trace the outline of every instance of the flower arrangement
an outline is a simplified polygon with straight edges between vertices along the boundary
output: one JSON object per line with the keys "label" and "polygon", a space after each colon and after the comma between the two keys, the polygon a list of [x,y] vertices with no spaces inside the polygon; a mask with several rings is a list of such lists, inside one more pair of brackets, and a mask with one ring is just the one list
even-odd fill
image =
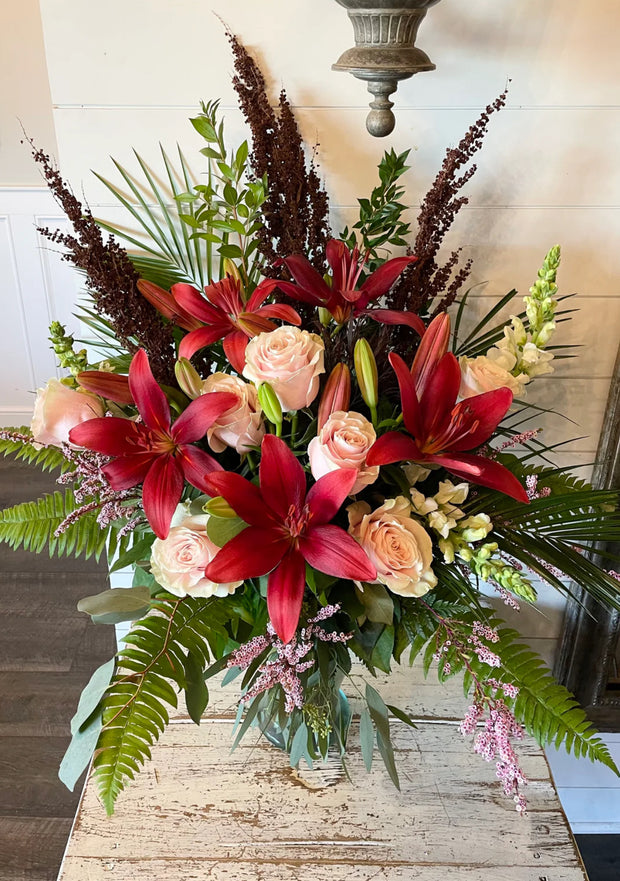
{"label": "flower arrangement", "polygon": [[[205,105],[192,123],[205,142],[206,176],[196,184],[181,153],[176,164],[163,152],[169,195],[142,161],[143,187],[118,165],[131,197],[105,182],[143,231],[132,235],[96,220],[75,198],[44,152],[33,150],[52,190],[73,224],[74,234],[43,231],[85,275],[89,298],[80,315],[93,337],[84,350],[55,322],[50,339],[66,376],[38,392],[32,426],[0,431],[0,449],[59,472],[62,491],[0,513],[0,540],[53,554],[107,555],[113,569],[132,566],[135,586],[84,599],[79,607],[101,623],[133,622],[116,656],[94,673],[78,707],[60,777],[72,788],[90,759],[108,812],[125,783],[141,768],[183,691],[187,710],[197,724],[208,706],[208,680],[218,672],[241,681],[236,743],[252,725],[264,731],[275,724],[293,766],[326,758],[330,749],[345,757],[352,715],[339,689],[357,659],[371,674],[417,658],[442,681],[459,674],[472,701],[459,728],[483,758],[497,763],[497,776],[522,813],[524,777],[514,747],[524,732],[615,767],[604,745],[572,697],[493,609],[482,587],[486,582],[509,607],[536,602],[536,577],[569,595],[571,579],[599,601],[620,609],[617,575],[595,565],[586,554],[591,544],[620,538],[617,492],[595,490],[548,460],[550,450],[528,426],[530,385],[570,353],[549,342],[568,313],[557,290],[560,248],[551,248],[521,309],[506,322],[499,313],[516,305],[511,291],[472,328],[464,288],[472,264],[455,252],[441,263],[441,241],[460,210],[490,116],[505,103],[505,94],[491,104],[447,158],[422,205],[415,238],[403,218],[401,179],[408,154],[385,153],[374,192],[359,201],[359,221],[335,235],[329,229],[328,200],[313,163],[308,164],[287,96],[271,107],[260,70],[233,36],[236,88],[254,140],[228,152],[216,103]],[[362,754],[369,769],[375,745],[395,785],[399,782],[389,726],[413,722],[367,684],[359,724]]]}

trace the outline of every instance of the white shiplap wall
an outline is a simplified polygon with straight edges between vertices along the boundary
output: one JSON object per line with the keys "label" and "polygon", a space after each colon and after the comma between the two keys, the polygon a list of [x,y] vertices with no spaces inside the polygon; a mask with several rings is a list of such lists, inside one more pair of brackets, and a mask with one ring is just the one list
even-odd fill
{"label": "white shiplap wall", "polygon": [[[320,142],[320,163],[332,200],[335,229],[350,218],[358,197],[371,190],[377,162],[386,147],[413,148],[407,198],[417,206],[439,167],[445,147],[455,143],[484,106],[512,79],[508,107],[492,122],[477,176],[469,187],[471,201],[449,238],[449,246],[460,245],[476,259],[472,280],[489,282],[478,294],[477,310],[514,285],[525,293],[547,248],[558,240],[564,246],[561,291],[580,293],[581,314],[572,326],[562,328],[565,340],[584,345],[580,360],[561,364],[553,378],[537,384],[532,394],[537,403],[556,407],[581,425],[557,422],[553,436],[557,440],[582,439],[567,444],[563,457],[586,467],[595,451],[620,332],[620,56],[617,50],[620,10],[617,0],[591,0],[586,4],[569,4],[564,0],[445,0],[430,11],[417,40],[437,64],[438,70],[401,84],[396,100],[397,130],[386,143],[371,139],[364,130],[367,97],[363,85],[347,75],[331,72],[330,65],[353,40],[345,12],[332,0],[264,0],[260,4],[244,0],[110,0],[102,7],[77,0],[40,0],[61,168],[77,192],[83,191],[101,216],[112,213],[107,192],[90,174],[91,168],[112,177],[111,155],[131,167],[133,146],[155,166],[159,142],[172,149],[178,141],[190,157],[201,144],[187,121],[200,99],[221,98],[231,144],[246,135],[230,83],[231,58],[217,12],[261,60],[275,94],[285,84],[308,143]],[[23,407],[25,390],[39,381],[37,371],[48,369],[43,350],[45,308],[32,313],[16,265],[13,217],[0,216],[0,248],[11,254],[15,295],[8,317],[23,335],[8,342],[15,389],[4,410]],[[561,627],[561,604],[551,591],[544,596],[543,615],[522,616],[521,626],[548,656]],[[620,820],[619,789],[605,801],[607,826],[587,831],[614,831]],[[57,268],[47,277],[44,263],[25,266],[26,276],[34,272],[48,296],[60,278]],[[76,284],[67,279],[55,304],[63,312]],[[42,254],[32,239],[32,253]]]}

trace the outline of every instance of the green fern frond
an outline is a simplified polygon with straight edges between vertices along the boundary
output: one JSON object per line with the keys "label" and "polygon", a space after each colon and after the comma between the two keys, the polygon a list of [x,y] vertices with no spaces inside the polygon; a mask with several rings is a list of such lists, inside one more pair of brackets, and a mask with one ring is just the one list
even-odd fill
{"label": "green fern frond", "polygon": [[[501,673],[496,677],[519,686],[519,695],[513,699],[505,698],[506,703],[511,706],[516,718],[537,741],[541,747],[553,745],[557,748],[563,746],[569,754],[601,762],[620,776],[619,772],[606,746],[584,711],[571,693],[557,682],[540,657],[527,646],[517,642],[522,638],[517,631],[503,627],[499,631],[500,641],[493,646],[493,650],[502,659]],[[477,674],[488,675],[489,668],[481,664],[474,658],[472,664]]]}
{"label": "green fern frond", "polygon": [[134,539],[134,533],[119,538],[118,534],[123,524],[118,522],[103,530],[96,521],[96,511],[86,513],[80,516],[59,535],[54,534],[66,518],[77,511],[73,490],[67,489],[64,494],[58,491],[34,501],[25,502],[0,512],[0,542],[5,542],[14,550],[21,548],[38,554],[47,548],[49,556],[79,556],[99,558],[105,549],[112,555],[117,551],[125,553]]}
{"label": "green fern frond", "polygon": [[215,636],[224,633],[223,624],[231,615],[225,601],[187,598],[181,599],[165,598],[154,603],[148,615],[136,622],[117,655],[117,672],[102,702],[103,726],[95,751],[94,771],[102,800],[108,813],[112,814],[117,796],[150,756],[150,748],[163,731],[169,720],[168,706],[177,707],[177,696],[170,680],[180,689],[186,688],[185,673],[186,654],[190,653],[203,671],[211,659],[211,643]]}
{"label": "green fern frond", "polygon": [[65,472],[71,465],[63,454],[60,448],[53,446],[43,447],[39,445],[35,446],[32,442],[24,442],[23,438],[32,438],[30,428],[26,426],[19,427],[8,427],[0,430],[0,455],[13,455],[16,460],[22,460],[38,466],[44,471],[50,471],[58,469]]}

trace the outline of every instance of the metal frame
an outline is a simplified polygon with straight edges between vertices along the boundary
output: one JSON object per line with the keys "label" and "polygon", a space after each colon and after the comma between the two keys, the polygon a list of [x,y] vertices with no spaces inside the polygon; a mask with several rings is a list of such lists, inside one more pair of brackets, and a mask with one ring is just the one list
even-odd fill
{"label": "metal frame", "polygon": [[[620,638],[620,613],[606,610],[577,588],[578,601],[570,600],[567,606],[562,640],[554,672],[559,681],[572,691],[601,731],[620,731],[620,693],[616,696],[608,692],[607,687],[610,666],[615,656]],[[592,485],[601,488],[620,488],[620,353],[619,349],[607,403],[606,415],[600,440]],[[605,550],[620,556],[620,544],[611,544],[599,547],[599,554]]]}

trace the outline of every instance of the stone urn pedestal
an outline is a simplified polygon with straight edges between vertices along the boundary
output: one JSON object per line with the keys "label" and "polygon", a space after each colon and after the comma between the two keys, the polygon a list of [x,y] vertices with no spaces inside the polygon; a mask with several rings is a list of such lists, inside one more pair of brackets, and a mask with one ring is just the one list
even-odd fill
{"label": "stone urn pedestal", "polygon": [[383,137],[391,133],[396,123],[389,97],[397,88],[398,82],[422,71],[434,70],[435,66],[426,53],[415,45],[419,27],[429,8],[441,0],[361,0],[336,0],[340,5],[346,8],[354,30],[355,46],[345,51],[331,69],[346,71],[367,82],[368,91],[374,96],[366,123],[369,134],[378,137]]}

